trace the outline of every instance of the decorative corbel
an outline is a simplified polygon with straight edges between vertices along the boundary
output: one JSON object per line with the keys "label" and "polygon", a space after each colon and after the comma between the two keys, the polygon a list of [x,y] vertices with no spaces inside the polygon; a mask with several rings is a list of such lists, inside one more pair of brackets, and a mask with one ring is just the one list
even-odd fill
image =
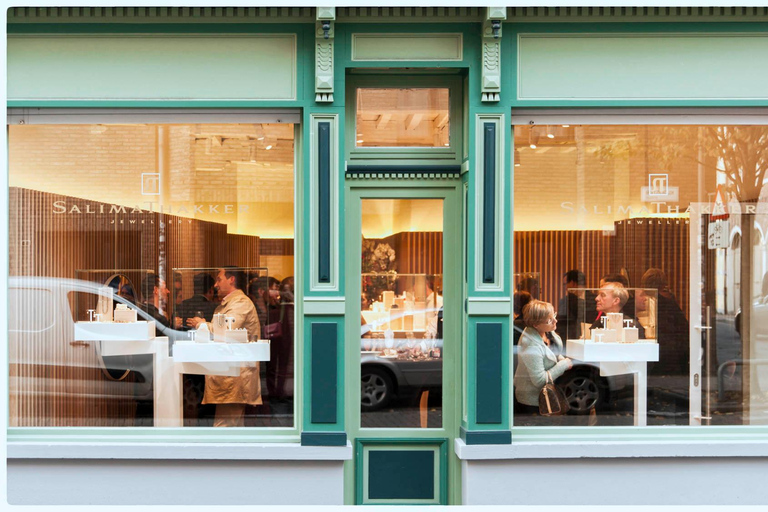
{"label": "decorative corbel", "polygon": [[331,7],[317,7],[316,12],[316,59],[315,63],[316,87],[316,102],[321,103],[326,103],[333,102],[333,91],[334,69],[333,62],[334,48],[333,44],[334,32],[335,8]]}
{"label": "decorative corbel", "polygon": [[486,18],[483,24],[482,51],[483,56],[482,77],[482,102],[498,102],[500,99],[501,85],[501,37],[502,33],[501,22],[506,19],[506,7],[488,7],[486,11]]}

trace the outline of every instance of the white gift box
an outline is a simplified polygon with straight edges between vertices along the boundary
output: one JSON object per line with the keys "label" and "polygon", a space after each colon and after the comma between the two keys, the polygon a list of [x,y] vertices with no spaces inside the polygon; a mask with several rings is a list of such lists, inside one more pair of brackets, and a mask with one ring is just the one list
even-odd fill
{"label": "white gift box", "polygon": [[605,328],[611,330],[619,331],[624,327],[623,322],[624,318],[622,313],[606,313],[607,320]]}
{"label": "white gift box", "polygon": [[138,319],[136,310],[130,309],[127,305],[123,304],[118,304],[114,312],[114,322],[119,323],[130,323],[137,322]]}
{"label": "white gift box", "polygon": [[622,331],[622,343],[637,343],[639,339],[639,332],[637,327],[625,327]]}
{"label": "white gift box", "polygon": [[591,341],[595,342],[610,343],[614,343],[618,341],[618,335],[616,330],[610,329],[591,329]]}
{"label": "white gift box", "polygon": [[227,343],[248,343],[248,334],[246,329],[237,329],[235,330],[229,330],[225,331],[224,336],[224,341]]}

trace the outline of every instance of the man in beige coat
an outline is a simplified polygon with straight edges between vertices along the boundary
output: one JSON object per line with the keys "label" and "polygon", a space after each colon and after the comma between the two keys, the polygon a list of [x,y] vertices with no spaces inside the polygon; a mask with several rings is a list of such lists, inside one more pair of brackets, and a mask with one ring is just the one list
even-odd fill
{"label": "man in beige coat", "polygon": [[[260,375],[257,361],[243,366],[238,377],[206,375],[205,391],[202,404],[216,404],[214,427],[244,426],[244,413],[246,404],[257,405],[262,404]],[[253,303],[243,292],[245,277],[243,271],[233,268],[220,268],[216,277],[215,286],[223,300],[214,312],[235,318],[232,329],[245,328],[248,333],[249,340],[260,338],[260,325],[256,308]],[[197,317],[188,319],[188,325],[195,328],[205,320]],[[212,332],[212,326],[208,326]]]}

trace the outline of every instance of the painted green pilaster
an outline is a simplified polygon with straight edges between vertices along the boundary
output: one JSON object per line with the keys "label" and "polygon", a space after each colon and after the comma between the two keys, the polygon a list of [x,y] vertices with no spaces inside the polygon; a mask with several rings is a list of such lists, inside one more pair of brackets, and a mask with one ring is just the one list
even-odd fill
{"label": "painted green pilaster", "polygon": [[[467,195],[467,292],[466,311],[467,315],[466,348],[463,371],[466,381],[464,392],[465,409],[460,434],[466,444],[506,444],[511,442],[510,425],[512,362],[510,336],[512,247],[511,234],[512,169],[510,165],[511,134],[509,119],[514,85],[511,79],[510,66],[501,65],[499,102],[487,102],[481,93],[484,87],[483,66],[489,51],[501,53],[499,63],[510,60],[511,41],[508,32],[497,39],[498,45],[476,47],[475,66],[470,68],[468,99],[468,153],[469,175]],[[484,42],[486,25],[478,28]]]}
{"label": "painted green pilaster", "polygon": [[[303,262],[305,281],[304,319],[306,332],[312,335],[306,340],[303,372],[305,377],[305,399],[301,439],[303,445],[320,446],[333,446],[346,445],[347,437],[345,426],[345,315],[343,258],[344,242],[343,170],[344,110],[343,77],[337,72],[327,76],[327,63],[337,61],[339,52],[345,47],[336,36],[324,48],[333,52],[333,57],[316,58],[317,73],[307,73],[313,77],[312,84],[307,84],[315,102],[304,114],[305,126],[308,134],[302,148],[303,154],[307,155],[304,170],[305,193],[302,199],[305,209],[303,219],[305,229],[303,236],[308,249]],[[319,92],[317,80],[322,75],[323,91]],[[328,87],[328,80],[333,80],[333,87]]]}

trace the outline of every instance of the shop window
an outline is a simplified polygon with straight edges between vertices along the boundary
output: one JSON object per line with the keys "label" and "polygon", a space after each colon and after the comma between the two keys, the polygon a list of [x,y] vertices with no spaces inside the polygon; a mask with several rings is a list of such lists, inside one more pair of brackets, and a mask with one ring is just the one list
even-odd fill
{"label": "shop window", "polygon": [[45,426],[294,427],[294,125],[286,123],[121,123],[117,121],[100,124],[16,124],[9,126],[10,238],[10,304],[9,360],[10,366],[9,425],[23,427]]}
{"label": "shop window", "polygon": [[[515,311],[515,426],[740,425],[763,423],[768,417],[768,351],[768,245],[765,238],[768,218],[768,126],[707,125],[527,124],[514,126],[514,213]],[[539,415],[538,395],[547,367],[570,403],[571,413],[560,418]],[[540,333],[555,332],[563,344],[550,340],[546,349]]]}
{"label": "shop window", "polygon": [[348,165],[403,166],[412,167],[422,165],[459,165],[465,148],[463,144],[461,115],[463,80],[459,75],[443,76],[397,76],[351,75],[347,81],[347,93],[348,99],[346,132]]}
{"label": "shop window", "polygon": [[450,147],[450,129],[449,88],[406,89],[402,88],[357,88],[356,128],[355,147]]}

